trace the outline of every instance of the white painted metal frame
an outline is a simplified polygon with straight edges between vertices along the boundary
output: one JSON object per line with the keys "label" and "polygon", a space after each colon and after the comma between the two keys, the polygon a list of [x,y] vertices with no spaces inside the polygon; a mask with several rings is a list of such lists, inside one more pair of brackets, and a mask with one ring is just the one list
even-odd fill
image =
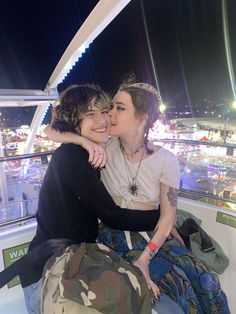
{"label": "white painted metal frame", "polygon": [[[105,29],[108,25],[124,8],[131,0],[100,0],[80,28],[70,43],[53,72],[46,86],[44,91],[38,90],[3,89],[0,89],[0,107],[14,107],[37,106],[30,128],[30,131],[27,138],[24,153],[31,153],[36,134],[48,109],[50,104],[57,98],[58,98],[57,85],[64,80],[64,79],[92,41]],[[4,180],[1,180],[1,190],[4,191]],[[0,154],[2,149],[1,138],[0,140]],[[3,171],[1,175],[5,175]]]}
{"label": "white painted metal frame", "polygon": [[[31,121],[30,131],[27,138],[24,153],[30,153],[32,150],[34,140],[38,130],[46,113],[48,109],[50,104],[58,98],[58,93],[56,89],[52,89],[47,91],[37,90],[31,90],[9,89],[0,89],[0,107],[20,107],[33,106],[37,106],[32,122]],[[1,153],[2,150],[0,148],[0,156],[4,156]]]}
{"label": "white painted metal frame", "polygon": [[58,97],[58,94],[57,89],[52,89],[43,91],[41,90],[18,89],[0,89],[0,107],[18,107],[33,106],[37,106],[44,105],[53,101]]}
{"label": "white painted metal frame", "polygon": [[123,9],[131,0],[100,0],[96,6],[87,18],[74,37],[57,65],[48,82],[46,89],[56,88],[59,83],[61,83],[66,76],[81,56],[85,50],[89,45],[107,26]]}
{"label": "white painted metal frame", "polygon": [[30,153],[32,150],[34,139],[51,102],[58,97],[57,90],[57,85],[64,80],[64,79],[89,45],[124,8],[131,0],[100,0],[78,31],[67,48],[52,74],[46,86],[44,91],[34,90],[6,90],[0,89],[0,107],[7,107],[38,106],[34,115],[30,128],[31,132],[30,131],[26,142],[25,153]]}

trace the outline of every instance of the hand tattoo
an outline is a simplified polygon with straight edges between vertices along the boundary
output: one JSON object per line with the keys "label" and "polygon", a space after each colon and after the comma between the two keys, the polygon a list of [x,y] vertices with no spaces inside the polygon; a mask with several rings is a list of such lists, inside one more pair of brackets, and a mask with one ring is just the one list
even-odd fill
{"label": "hand tattoo", "polygon": [[177,200],[178,190],[172,187],[169,187],[169,191],[168,191],[167,195],[169,202],[169,203],[172,207],[176,207],[177,205]]}

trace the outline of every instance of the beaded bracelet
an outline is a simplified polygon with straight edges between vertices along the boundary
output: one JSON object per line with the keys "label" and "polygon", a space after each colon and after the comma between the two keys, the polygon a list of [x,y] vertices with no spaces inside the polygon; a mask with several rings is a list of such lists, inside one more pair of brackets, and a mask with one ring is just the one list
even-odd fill
{"label": "beaded bracelet", "polygon": [[157,245],[156,245],[152,242],[148,242],[148,243],[145,248],[144,251],[148,253],[151,259],[152,258],[153,258],[156,254],[158,252],[158,248]]}

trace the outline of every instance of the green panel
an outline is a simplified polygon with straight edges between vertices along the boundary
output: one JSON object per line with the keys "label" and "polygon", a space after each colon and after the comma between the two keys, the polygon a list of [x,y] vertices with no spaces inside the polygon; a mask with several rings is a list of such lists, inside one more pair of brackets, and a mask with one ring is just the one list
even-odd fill
{"label": "green panel", "polygon": [[[5,249],[2,252],[3,256],[4,266],[6,268],[23,256],[27,253],[28,249],[30,242],[26,243],[12,247]],[[14,287],[20,283],[19,276],[17,276],[8,283],[8,288]]]}
{"label": "green panel", "polygon": [[216,221],[223,224],[230,226],[234,228],[236,228],[236,217],[232,215],[226,214],[222,212],[217,212],[217,214]]}

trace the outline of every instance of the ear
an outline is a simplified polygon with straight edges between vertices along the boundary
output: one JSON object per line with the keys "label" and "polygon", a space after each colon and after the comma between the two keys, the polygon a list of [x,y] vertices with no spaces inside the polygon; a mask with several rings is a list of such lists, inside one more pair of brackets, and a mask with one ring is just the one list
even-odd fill
{"label": "ear", "polygon": [[81,135],[81,123],[76,127],[75,131],[77,135]]}
{"label": "ear", "polygon": [[144,128],[148,120],[148,115],[146,112],[145,114],[139,115],[138,118],[139,123],[140,123]]}

